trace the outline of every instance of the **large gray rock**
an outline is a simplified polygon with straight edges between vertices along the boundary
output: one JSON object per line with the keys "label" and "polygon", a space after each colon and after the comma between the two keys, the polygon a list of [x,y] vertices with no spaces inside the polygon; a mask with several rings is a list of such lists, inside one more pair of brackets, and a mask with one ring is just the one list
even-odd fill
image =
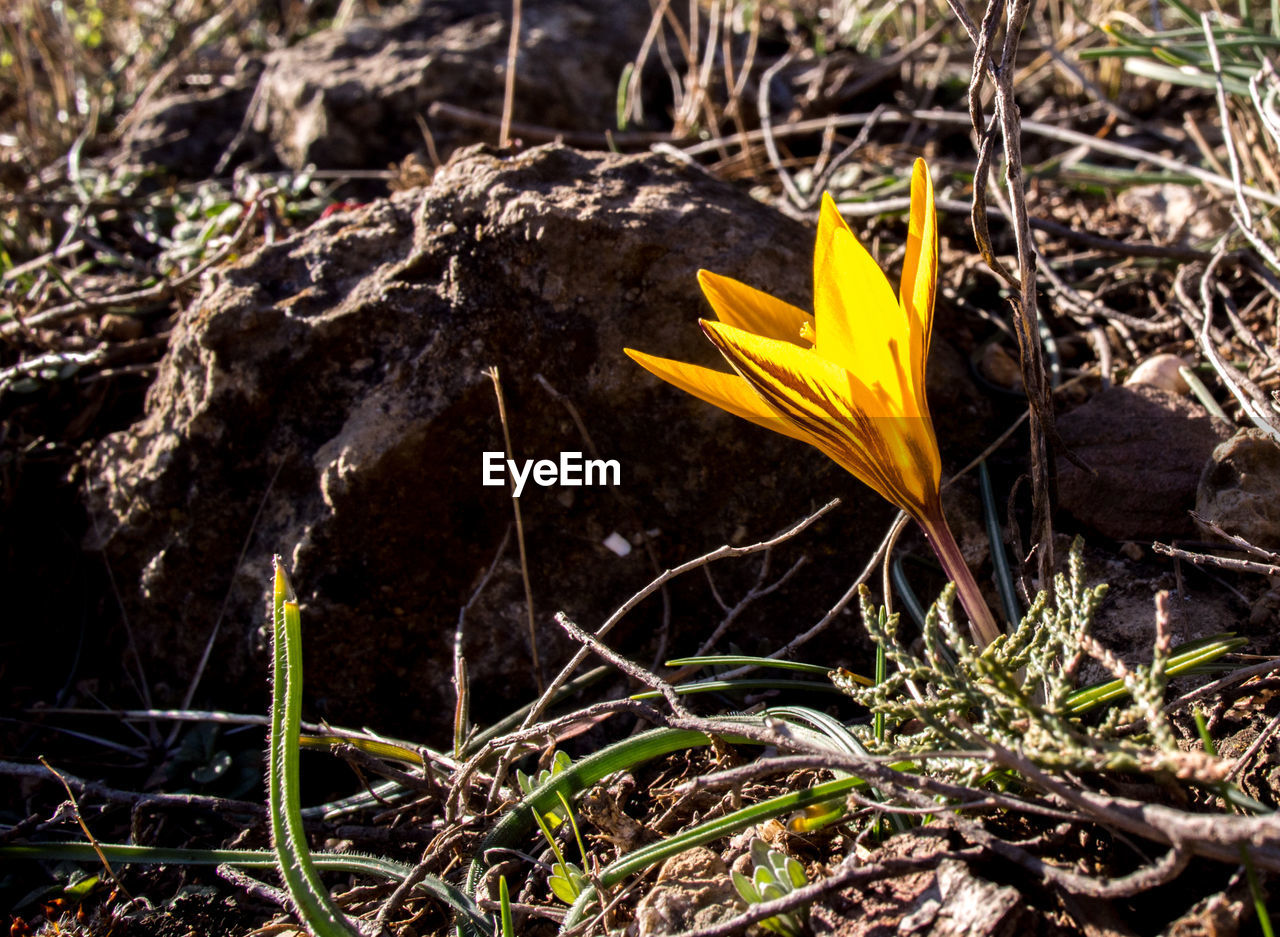
{"label": "large gray rock", "polygon": [[[841,592],[890,513],[888,506],[812,449],[736,419],[655,380],[623,355],[624,346],[713,365],[719,357],[694,324],[707,311],[694,277],[702,266],[760,284],[799,304],[808,304],[813,233],[695,168],[657,156],[618,157],[548,146],[504,159],[485,151],[468,152],[438,173],[432,185],[326,219],[221,271],[181,318],[141,422],[95,449],[87,462],[89,502],[145,658],[182,687],[229,592],[210,695],[258,706],[264,597],[272,552],[286,553],[301,595],[312,710],[338,720],[369,718],[384,728],[448,724],[450,650],[455,622],[513,519],[507,492],[481,484],[482,452],[504,448],[488,367],[501,369],[517,459],[587,449],[570,413],[538,380],[539,374],[575,406],[602,457],[620,461],[619,488],[528,488],[521,497],[543,660],[558,664],[568,651],[550,616],[559,608],[590,628],[655,574],[644,549],[621,558],[601,544],[614,531],[635,542],[654,527],[659,561],[669,566],[725,542],[766,536],[838,493],[853,501],[812,549],[838,558],[816,566],[773,619],[783,635],[810,621]],[[478,708],[491,716],[531,689],[523,592],[513,544],[470,616],[467,648]],[[720,617],[690,614],[707,596],[701,580],[682,598],[671,649],[689,651]],[[951,405],[965,384],[940,367],[933,412],[971,414],[970,406]],[[770,650],[769,636],[748,630],[733,637],[750,651]],[[715,576],[724,589],[755,568],[727,563]],[[660,603],[654,601],[633,616],[638,627],[654,628]]]}
{"label": "large gray rock", "polygon": [[224,76],[212,88],[164,96],[144,106],[139,115],[126,129],[119,150],[109,158],[113,165],[129,167],[159,166],[186,178],[203,180],[214,174],[223,155],[234,148],[244,156],[242,130],[247,110],[252,101],[260,63],[245,58],[243,68]]}
{"label": "large gray rock", "polygon": [[[376,18],[360,19],[343,28],[322,30],[292,46],[242,60],[213,90],[164,97],[151,104],[127,132],[117,163],[158,164],[197,179],[210,172],[230,145],[240,159],[272,155],[289,168],[383,168],[411,153],[427,151],[423,122],[436,102],[464,107],[497,119],[503,110],[511,15],[511,0],[420,0]],[[616,128],[616,91],[624,69],[641,49],[652,15],[648,4],[592,0],[525,0],[513,101],[513,119],[552,130],[602,132]],[[445,160],[457,146],[498,141],[496,126],[427,119],[426,126],[437,154]]]}
{"label": "large gray rock", "polygon": [[1088,466],[1087,470],[1060,458],[1059,493],[1061,507],[1103,535],[1119,540],[1147,540],[1186,536],[1195,531],[1190,517],[1202,468],[1214,448],[1230,431],[1215,423],[1197,403],[1146,385],[1106,388],[1081,406],[1056,420],[1062,442]]}
{"label": "large gray rock", "polygon": [[[310,163],[334,167],[378,166],[424,146],[420,122],[433,102],[443,101],[497,116],[502,112],[511,18],[510,0],[435,0],[378,21],[361,21],[339,31],[326,31],[267,57],[256,129],[267,134],[283,163],[297,169]],[[515,119],[567,130],[612,128],[615,121],[616,89],[624,67],[639,52],[651,15],[648,5],[600,0],[535,0],[524,5],[513,102]],[[438,148],[446,155],[458,141],[458,126],[432,126]],[[462,142],[497,137],[496,132],[480,135],[471,128]]]}

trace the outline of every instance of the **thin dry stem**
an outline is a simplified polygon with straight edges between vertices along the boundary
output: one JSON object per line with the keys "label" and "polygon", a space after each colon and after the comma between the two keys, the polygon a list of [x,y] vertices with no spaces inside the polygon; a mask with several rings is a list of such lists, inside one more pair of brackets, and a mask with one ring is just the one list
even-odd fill
{"label": "thin dry stem", "polygon": [[[533,594],[529,572],[522,516],[518,497],[512,487],[512,505],[520,560],[520,564],[526,602],[531,664],[536,684],[541,694],[545,686],[539,657]],[[498,405],[499,417],[503,432],[506,456],[511,461],[514,457],[507,414],[497,366],[485,372],[492,380]]]}
{"label": "thin dry stem", "polygon": [[499,145],[503,147],[511,146],[511,123],[514,106],[515,87],[522,21],[522,0],[512,0],[512,13],[509,42],[507,53],[502,115],[499,133]]}

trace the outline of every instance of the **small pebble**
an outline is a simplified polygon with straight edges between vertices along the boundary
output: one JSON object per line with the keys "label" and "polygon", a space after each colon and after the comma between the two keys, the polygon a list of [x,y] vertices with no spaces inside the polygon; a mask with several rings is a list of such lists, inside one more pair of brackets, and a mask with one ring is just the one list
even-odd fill
{"label": "small pebble", "polygon": [[1011,390],[1019,390],[1022,386],[1022,376],[1019,364],[1001,345],[992,343],[986,346],[982,351],[979,368],[983,376],[989,381],[997,386]]}
{"label": "small pebble", "polygon": [[1142,384],[1180,395],[1186,395],[1189,391],[1189,386],[1178,370],[1185,366],[1185,362],[1177,355],[1166,353],[1156,355],[1141,362],[1133,371],[1125,382],[1127,386]]}
{"label": "small pebble", "polygon": [[115,341],[124,341],[135,340],[143,336],[144,330],[144,325],[137,317],[133,316],[109,313],[102,316],[98,324],[98,332],[102,338]]}
{"label": "small pebble", "polygon": [[632,547],[629,541],[621,535],[615,531],[603,540],[603,545],[621,557],[625,557],[632,551]]}

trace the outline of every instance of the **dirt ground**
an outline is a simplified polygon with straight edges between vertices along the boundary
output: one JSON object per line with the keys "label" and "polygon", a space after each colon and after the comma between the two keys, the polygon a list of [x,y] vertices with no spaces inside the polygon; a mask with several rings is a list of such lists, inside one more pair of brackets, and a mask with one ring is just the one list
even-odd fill
{"label": "dirt ground", "polygon": [[[498,875],[506,876],[518,934],[567,933],[571,902],[554,889],[568,864],[608,901],[575,933],[1268,934],[1280,874],[1280,91],[1272,10],[1204,4],[880,4],[845,2],[188,2],[169,9],[109,0],[74,5],[18,0],[0,11],[0,900],[14,934],[247,935],[304,930],[274,870],[224,862],[103,862],[4,850],[85,840],[165,849],[272,849],[265,788],[270,652],[266,609],[271,555],[287,554],[302,598],[308,681],[301,796],[312,850],[372,855],[462,888],[479,913],[498,919]],[[707,315],[693,271],[709,263],[809,309],[809,250],[826,191],[896,288],[911,253],[909,179],[915,157],[925,157],[941,216],[934,348],[927,362],[945,481],[942,498],[986,601],[1012,626],[1032,609],[1007,649],[975,663],[923,612],[947,580],[910,524],[893,540],[894,509],[803,444],[712,414],[620,355],[622,345],[713,362],[695,319]],[[612,494],[562,491],[528,499],[525,516],[481,489],[469,468],[482,448],[511,449],[510,426],[524,451],[566,440],[621,456],[637,479]],[[344,914],[384,934],[441,934],[455,925],[448,900],[395,889],[397,874],[325,873]],[[624,605],[629,613],[607,641],[620,657],[520,726],[503,718],[532,701],[580,641],[552,616],[554,602],[589,632]],[[799,803],[726,828],[639,869],[626,859],[742,809],[859,775],[841,814],[815,821]],[[875,673],[876,645],[860,616],[854,575],[903,615],[880,689],[835,692],[823,670]],[[668,666],[684,653],[786,657],[821,667],[808,675],[757,668],[756,680],[670,700],[628,700],[637,691],[693,679],[742,679],[733,660]],[[539,833],[515,770],[537,775],[558,748],[573,757],[573,821]],[[754,914],[732,872],[751,874],[767,845],[803,869],[770,914]],[[701,732],[701,738],[598,776],[579,766],[648,732]],[[507,397],[501,416],[482,364],[501,355]],[[1106,701],[1070,695],[1079,687],[1120,680]],[[457,700],[458,659],[468,660],[470,699]],[[765,551],[751,547],[819,513]],[[1036,607],[1037,592],[1056,581],[1057,599]],[[389,782],[360,808],[343,801]]]}

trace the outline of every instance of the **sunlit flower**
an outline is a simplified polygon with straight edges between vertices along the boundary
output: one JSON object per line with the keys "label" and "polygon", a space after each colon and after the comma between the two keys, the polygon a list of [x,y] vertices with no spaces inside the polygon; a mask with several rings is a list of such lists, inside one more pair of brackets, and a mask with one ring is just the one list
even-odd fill
{"label": "sunlit flower", "polygon": [[978,643],[987,645],[999,632],[945,522],[940,499],[941,462],[925,393],[925,365],[928,357],[937,275],[937,224],[930,176],[923,160],[917,160],[912,174],[910,219],[900,287],[897,297],[883,272],[849,229],[829,195],[823,196],[814,259],[814,315],[730,278],[702,270],[698,280],[719,321],[700,320],[701,328],[735,370],[731,374],[625,349],[628,355],[660,378],[734,414],[813,445],[919,522],[960,593]]}

